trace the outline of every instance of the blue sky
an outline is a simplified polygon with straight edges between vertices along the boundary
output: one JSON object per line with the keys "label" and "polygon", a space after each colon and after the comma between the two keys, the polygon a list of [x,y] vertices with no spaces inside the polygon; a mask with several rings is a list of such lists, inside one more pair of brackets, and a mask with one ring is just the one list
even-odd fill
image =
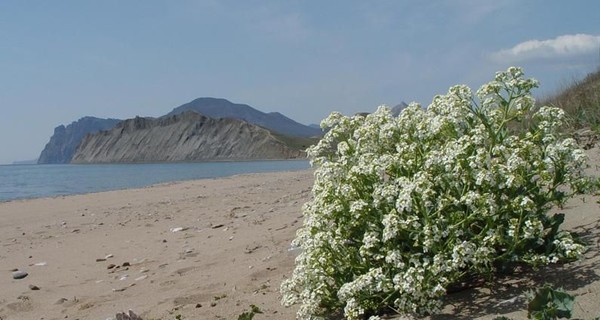
{"label": "blue sky", "polygon": [[466,84],[475,88],[492,78],[495,72],[511,65],[523,66],[527,76],[539,79],[542,87],[535,94],[543,96],[596,69],[600,63],[600,1],[485,0],[425,1],[315,1],[241,1],[76,0],[44,1],[1,0],[0,8],[0,163],[37,158],[57,124],[67,124],[84,116],[123,118],[163,115],[175,107],[199,97],[219,97],[250,105],[264,112],[278,111],[302,123],[317,123],[334,110],[347,114],[374,110],[380,104],[395,105],[402,101],[429,104],[434,95],[446,92],[450,85]]}

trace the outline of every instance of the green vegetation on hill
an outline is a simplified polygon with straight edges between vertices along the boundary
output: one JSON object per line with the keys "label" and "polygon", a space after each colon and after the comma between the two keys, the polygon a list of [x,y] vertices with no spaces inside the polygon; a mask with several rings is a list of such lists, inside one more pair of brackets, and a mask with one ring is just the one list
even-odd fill
{"label": "green vegetation on hill", "polygon": [[597,132],[600,132],[600,67],[594,72],[589,74],[582,80],[575,81],[568,87],[555,95],[541,101],[541,105],[550,105],[558,107],[564,110],[568,116],[569,120],[567,125],[569,129],[577,130],[583,128],[590,128]]}
{"label": "green vegetation on hill", "polygon": [[295,150],[305,151],[309,147],[313,145],[317,144],[321,137],[296,137],[284,135],[273,131],[270,133],[279,140],[286,144],[290,149]]}

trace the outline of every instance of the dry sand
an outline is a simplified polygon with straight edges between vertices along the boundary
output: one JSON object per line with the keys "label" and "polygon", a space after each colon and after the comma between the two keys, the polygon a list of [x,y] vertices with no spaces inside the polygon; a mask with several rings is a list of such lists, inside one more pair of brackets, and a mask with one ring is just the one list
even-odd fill
{"label": "dry sand", "polygon": [[[294,319],[294,311],[280,306],[279,283],[293,268],[294,255],[288,249],[297,228],[302,224],[301,205],[309,199],[313,171],[305,171],[244,175],[227,178],[158,185],[146,188],[53,198],[6,202],[0,205],[0,319],[114,319],[117,312],[132,310],[146,319],[175,319],[178,314],[184,319],[235,319],[253,303],[262,310],[264,319]],[[17,268],[30,274],[22,280],[13,280],[11,270]],[[29,285],[37,286],[40,290],[30,290]],[[111,264],[120,266],[108,269]]]}
{"label": "dry sand", "polygon": [[[279,283],[293,270],[294,253],[288,251],[289,245],[302,221],[301,205],[309,200],[313,177],[312,170],[303,171],[244,175],[227,178],[166,184],[146,188],[53,198],[15,201],[0,204],[0,319],[114,319],[117,312],[133,310],[145,319],[176,319],[179,314],[182,319],[235,319],[252,305],[258,306],[263,312],[254,319],[294,319],[295,308],[287,309],[280,305]],[[593,195],[574,199],[561,211],[566,213],[565,228],[578,232],[588,244],[589,248],[584,260],[560,266],[555,265],[536,272],[517,274],[494,283],[449,295],[443,314],[429,319],[492,319],[495,314],[506,314],[515,319],[526,319],[524,292],[535,286],[547,283],[563,287],[576,296],[575,318],[590,319],[600,315],[600,258],[599,254],[600,206]],[[589,152],[592,158],[590,173],[598,175],[599,156],[596,149]],[[25,270],[29,276],[20,280],[12,279],[12,269]],[[31,290],[30,285],[37,286],[40,290]]]}

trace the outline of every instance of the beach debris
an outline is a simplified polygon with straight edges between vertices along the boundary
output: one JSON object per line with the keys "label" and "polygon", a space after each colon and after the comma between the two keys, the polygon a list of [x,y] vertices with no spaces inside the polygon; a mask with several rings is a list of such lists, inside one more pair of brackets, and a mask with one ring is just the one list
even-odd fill
{"label": "beach debris", "polygon": [[33,265],[38,266],[46,266],[47,264],[47,262],[38,262],[40,263],[36,263]]}
{"label": "beach debris", "polygon": [[135,283],[133,283],[128,286],[116,289],[113,288],[112,291],[115,292],[122,292],[126,290],[127,288],[135,286]]}
{"label": "beach debris", "polygon": [[212,229],[216,229],[220,228],[224,226],[224,224],[218,224],[211,226]]}
{"label": "beach debris", "polygon": [[28,286],[30,290],[40,290],[40,288],[38,286],[30,284],[29,286]]}
{"label": "beach debris", "polygon": [[136,314],[131,310],[129,310],[127,314],[122,312],[123,313],[117,313],[115,317],[116,317],[116,320],[142,320],[142,318]]}
{"label": "beach debris", "polygon": [[104,258],[98,258],[97,257],[96,262],[102,262],[107,260]]}
{"label": "beach debris", "polygon": [[116,265],[114,264],[109,264],[107,267],[107,269],[112,269],[116,267]]}
{"label": "beach debris", "polygon": [[174,233],[177,232],[184,231],[188,229],[187,227],[174,227],[176,228],[171,228],[170,231]]}
{"label": "beach debris", "polygon": [[55,305],[58,305],[63,304],[63,303],[68,301],[68,299],[64,298],[59,298],[55,303]]}
{"label": "beach debris", "polygon": [[145,275],[141,276],[135,279],[135,281],[140,281],[145,279],[149,276],[148,275]]}
{"label": "beach debris", "polygon": [[17,279],[22,279],[28,276],[28,273],[24,271],[17,270],[12,273],[13,280],[14,279],[19,280]]}
{"label": "beach debris", "polygon": [[112,258],[115,256],[113,254],[109,254],[107,255],[106,255],[104,259],[107,259]]}
{"label": "beach debris", "polygon": [[126,280],[128,277],[128,275],[123,275],[118,279],[121,281]]}
{"label": "beach debris", "polygon": [[250,254],[254,252],[256,250],[262,247],[261,245],[256,245],[252,247],[246,247],[245,252],[246,254]]}

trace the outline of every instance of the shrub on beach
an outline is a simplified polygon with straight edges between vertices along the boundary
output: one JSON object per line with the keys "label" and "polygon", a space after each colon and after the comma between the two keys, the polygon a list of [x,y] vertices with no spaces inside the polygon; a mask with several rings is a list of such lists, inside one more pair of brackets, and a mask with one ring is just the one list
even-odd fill
{"label": "shrub on beach", "polygon": [[559,230],[563,215],[548,216],[548,211],[554,205],[560,205],[574,195],[583,191],[588,181],[583,173],[587,158],[573,139],[562,137],[559,130],[565,114],[561,109],[549,107],[536,108],[530,91],[538,85],[534,79],[525,79],[520,68],[511,67],[506,72],[498,72],[494,80],[484,85],[474,95],[467,86],[453,86],[446,95],[436,96],[427,110],[413,103],[395,118],[388,107],[381,107],[373,114],[348,117],[333,112],[321,125],[330,130],[318,144],[307,150],[312,164],[316,169],[312,200],[303,207],[305,220],[292,244],[301,248],[292,276],[281,284],[283,305],[299,304],[298,319],[325,319],[341,315],[349,319],[377,319],[381,311],[415,314],[435,313],[441,306],[441,300],[449,286],[472,274],[491,275],[500,267],[521,262],[536,266],[579,257],[585,249],[567,232]]}

